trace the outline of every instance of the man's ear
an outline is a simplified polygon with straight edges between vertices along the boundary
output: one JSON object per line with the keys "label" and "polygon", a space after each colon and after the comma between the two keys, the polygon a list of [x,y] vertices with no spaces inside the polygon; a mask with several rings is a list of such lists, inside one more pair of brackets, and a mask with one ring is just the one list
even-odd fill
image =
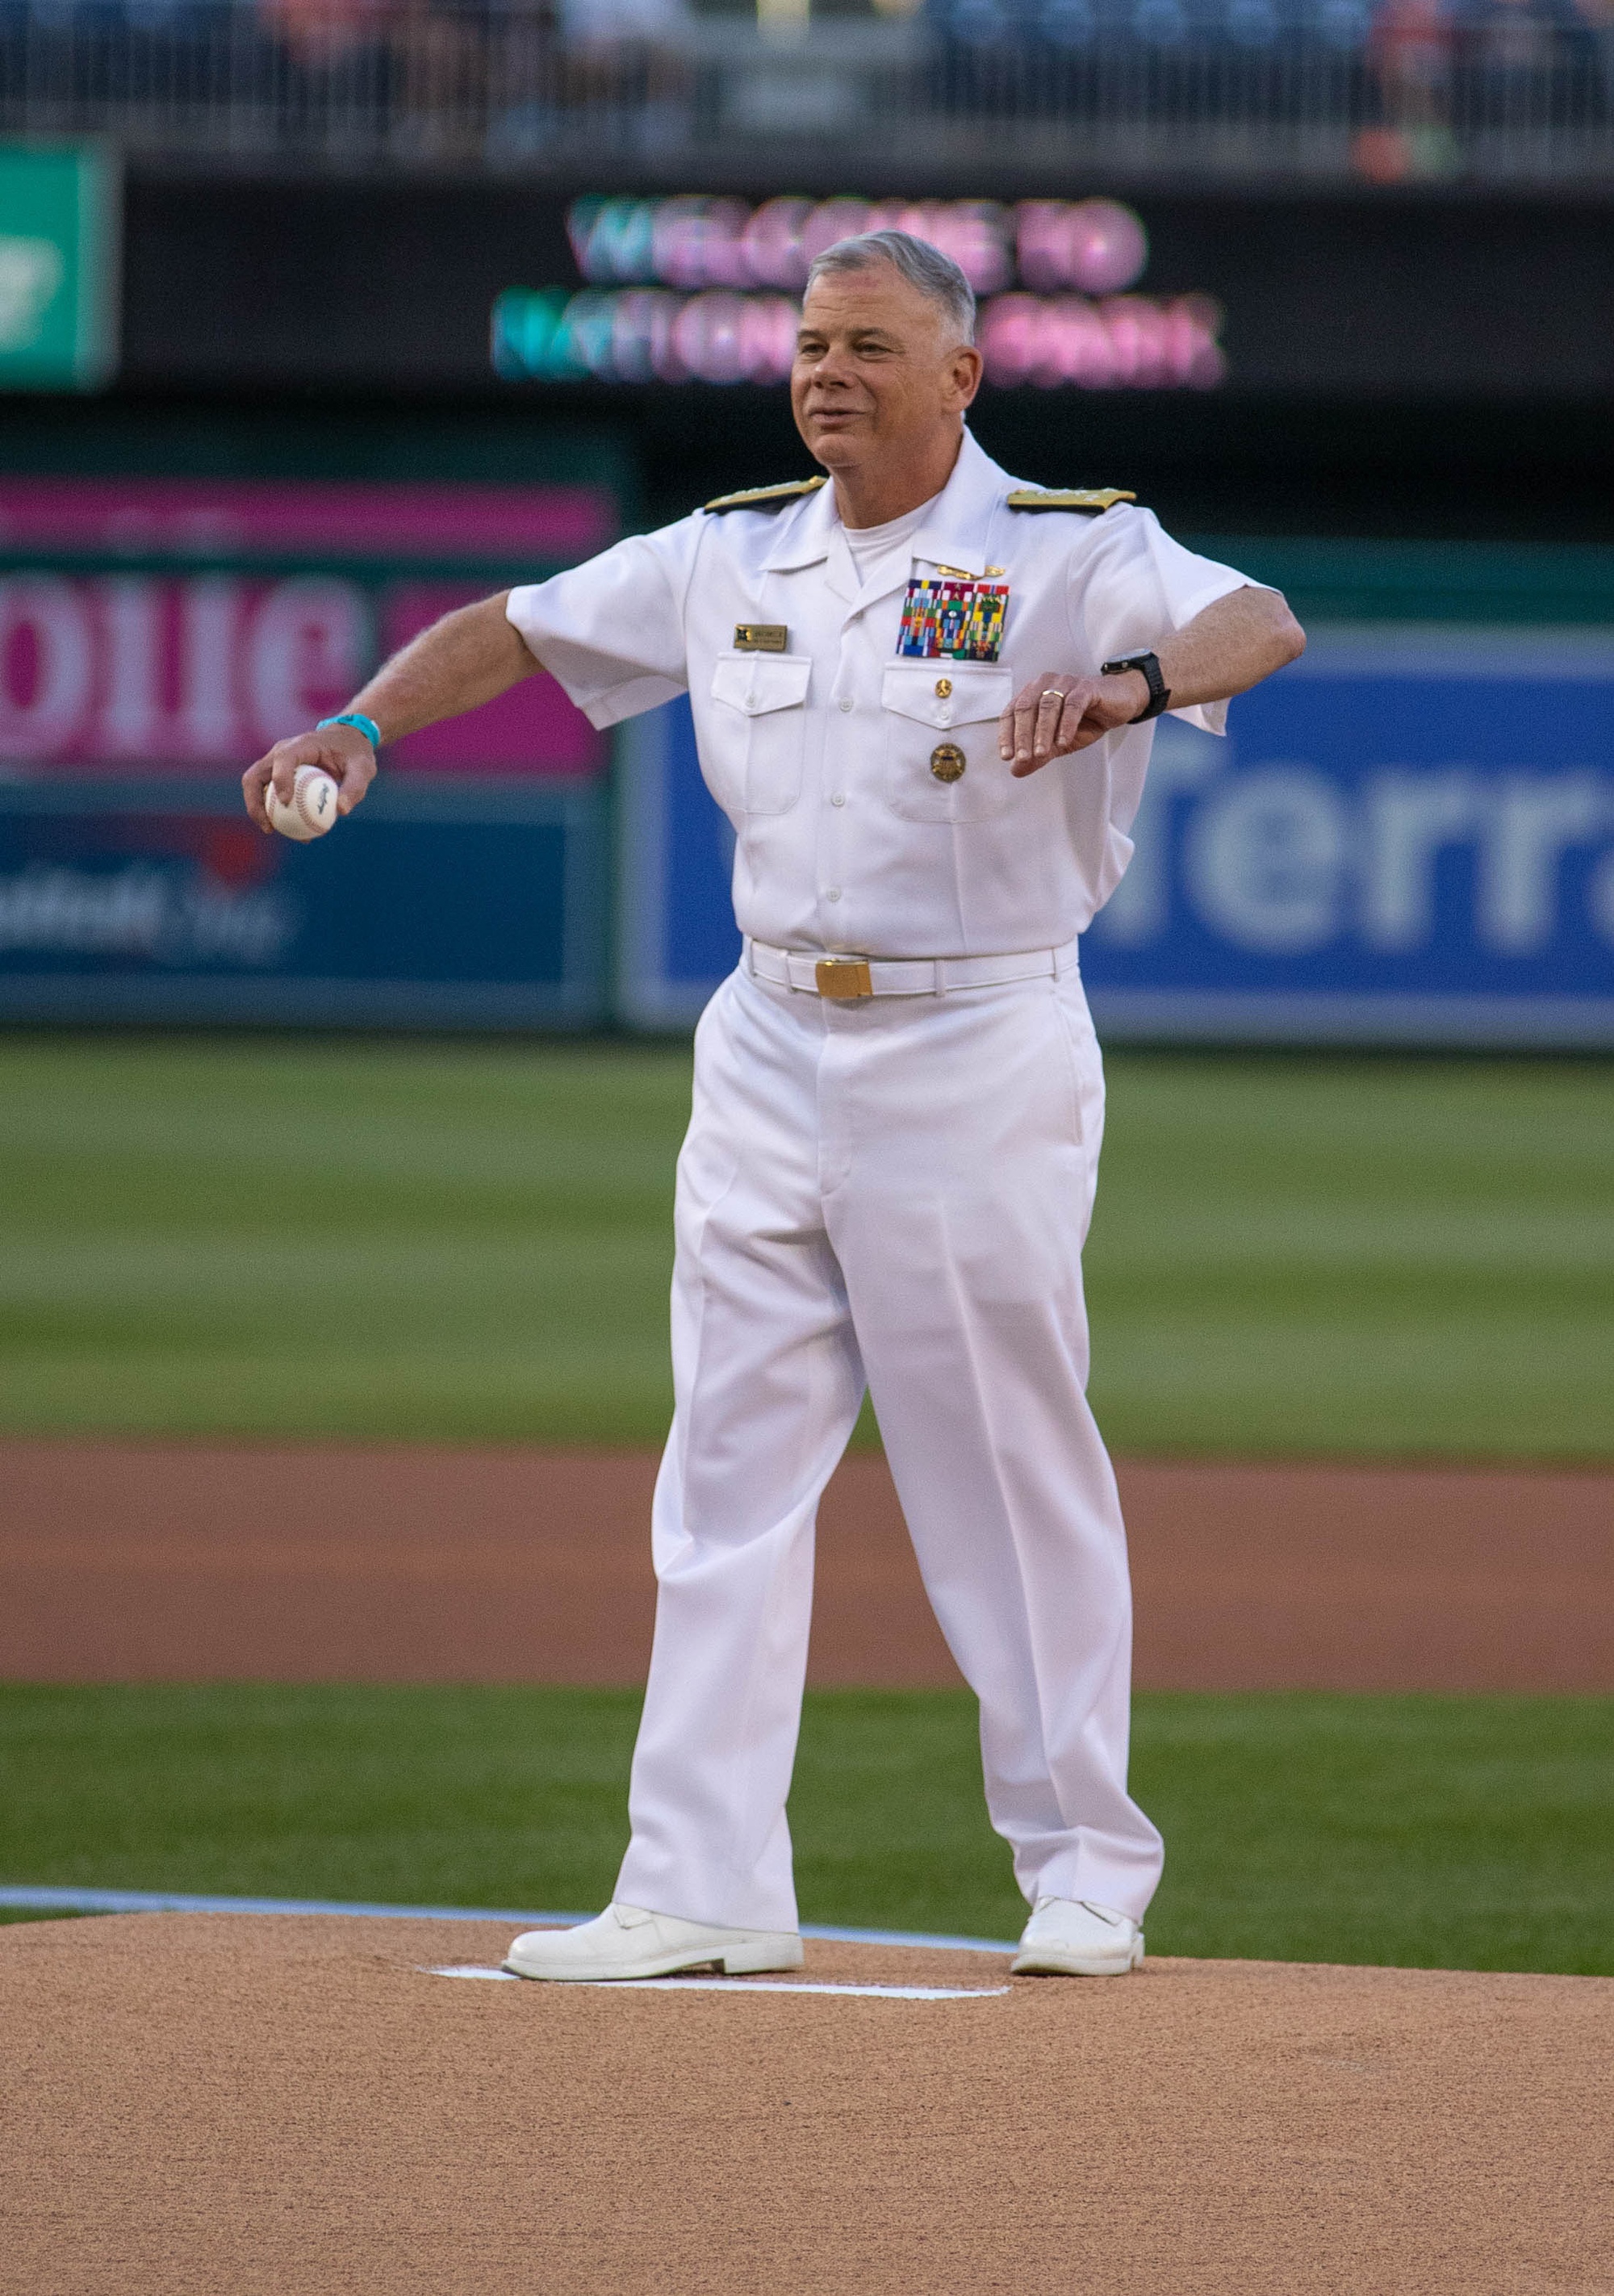
{"label": "man's ear", "polygon": [[950,409],[961,412],[971,405],[978,393],[983,375],[983,362],[980,352],[974,346],[962,345],[954,352],[949,365],[947,398]]}

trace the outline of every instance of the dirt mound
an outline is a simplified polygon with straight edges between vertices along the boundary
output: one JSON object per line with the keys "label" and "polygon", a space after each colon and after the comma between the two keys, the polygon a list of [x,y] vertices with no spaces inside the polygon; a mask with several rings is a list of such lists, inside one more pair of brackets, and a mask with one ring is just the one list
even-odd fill
{"label": "dirt mound", "polygon": [[0,2291],[217,2296],[976,2296],[1117,2287],[1134,2296],[1532,2296],[1614,2289],[1607,2237],[1608,2129],[1614,2124],[1614,1980],[1161,1960],[1122,1981],[1014,1980],[996,1956],[811,1945],[807,1980],[989,1989],[930,2000],[680,1985],[634,1990],[459,1981],[423,1972],[432,1964],[496,1963],[508,1927],[350,1919],[144,1915],[0,1930],[0,1982],[8,2062]]}

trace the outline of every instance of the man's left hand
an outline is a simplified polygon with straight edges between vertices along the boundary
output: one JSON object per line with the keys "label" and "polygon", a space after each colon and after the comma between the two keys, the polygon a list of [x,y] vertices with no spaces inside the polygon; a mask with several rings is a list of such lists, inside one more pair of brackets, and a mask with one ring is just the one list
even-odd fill
{"label": "man's left hand", "polygon": [[1000,754],[1017,778],[1029,775],[1055,758],[1079,750],[1135,718],[1150,701],[1149,683],[1139,671],[1130,670],[1108,676],[1079,676],[1060,672],[1047,672],[1028,683],[1000,718]]}

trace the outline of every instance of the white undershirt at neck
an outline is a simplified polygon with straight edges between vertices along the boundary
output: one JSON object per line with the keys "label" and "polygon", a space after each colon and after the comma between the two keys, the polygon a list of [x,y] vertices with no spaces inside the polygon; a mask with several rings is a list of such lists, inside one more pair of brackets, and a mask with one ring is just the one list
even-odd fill
{"label": "white undershirt at neck", "polygon": [[939,496],[935,496],[903,516],[877,527],[854,529],[842,527],[862,586],[866,588],[877,577],[891,573],[887,561],[900,557],[901,564],[896,570],[905,575],[911,554],[907,546]]}

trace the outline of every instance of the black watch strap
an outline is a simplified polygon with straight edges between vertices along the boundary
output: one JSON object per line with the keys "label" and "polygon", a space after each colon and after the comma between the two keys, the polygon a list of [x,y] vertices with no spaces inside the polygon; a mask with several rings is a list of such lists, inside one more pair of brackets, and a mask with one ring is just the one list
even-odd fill
{"label": "black watch strap", "polygon": [[1109,676],[1135,669],[1143,676],[1148,685],[1150,697],[1146,707],[1130,722],[1135,724],[1145,722],[1157,717],[1167,708],[1171,694],[1165,683],[1158,658],[1152,652],[1145,651],[1104,662],[1101,666],[1101,675]]}

